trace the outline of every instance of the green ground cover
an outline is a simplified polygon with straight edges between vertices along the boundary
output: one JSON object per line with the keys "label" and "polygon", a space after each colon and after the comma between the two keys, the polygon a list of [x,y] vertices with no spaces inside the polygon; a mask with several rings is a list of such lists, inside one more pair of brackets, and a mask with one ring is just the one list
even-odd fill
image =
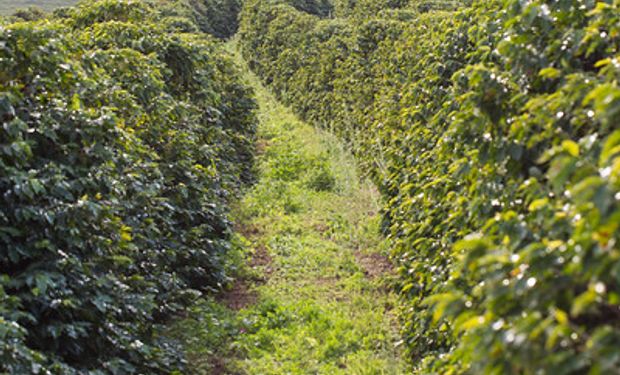
{"label": "green ground cover", "polygon": [[360,180],[353,159],[333,137],[300,121],[265,89],[253,75],[247,73],[249,82],[256,88],[260,123],[259,138],[258,181],[236,208],[239,231],[238,245],[247,253],[249,267],[244,269],[242,278],[222,301],[203,302],[194,308],[189,318],[174,328],[188,341],[190,361],[196,373],[261,374],[400,374],[407,372],[400,358],[396,323],[392,312],[396,299],[390,291],[389,263],[386,257],[387,245],[378,234],[379,216],[378,194],[370,183]]}

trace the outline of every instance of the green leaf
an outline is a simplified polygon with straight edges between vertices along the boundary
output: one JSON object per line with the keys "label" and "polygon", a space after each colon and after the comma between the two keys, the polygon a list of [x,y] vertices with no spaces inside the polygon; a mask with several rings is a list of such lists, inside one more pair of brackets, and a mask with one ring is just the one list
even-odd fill
{"label": "green leaf", "polygon": [[537,211],[545,207],[549,204],[549,200],[547,198],[543,198],[541,199],[537,199],[532,202],[528,207],[528,209],[530,212]]}
{"label": "green leaf", "polygon": [[620,130],[616,130],[607,138],[605,142],[600,156],[599,163],[601,167],[607,166],[611,163],[612,159],[619,155],[620,155]]}
{"label": "green leaf", "polygon": [[562,143],[562,148],[573,157],[578,157],[580,152],[580,150],[579,145],[575,142],[571,140],[564,140]]}
{"label": "green leaf", "polygon": [[597,298],[597,293],[593,290],[589,289],[577,297],[573,302],[571,309],[571,316],[578,316],[590,309],[595,303]]}
{"label": "green leaf", "polygon": [[557,69],[552,67],[548,67],[541,70],[540,69],[539,76],[549,79],[554,79],[558,78],[561,74],[561,72]]}

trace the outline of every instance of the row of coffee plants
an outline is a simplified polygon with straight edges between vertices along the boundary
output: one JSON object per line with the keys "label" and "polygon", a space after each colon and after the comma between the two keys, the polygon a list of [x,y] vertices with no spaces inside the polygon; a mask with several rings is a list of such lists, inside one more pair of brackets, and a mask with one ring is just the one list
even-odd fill
{"label": "row of coffee plants", "polygon": [[[239,25],[238,16],[242,7],[242,0],[166,0],[156,4],[161,17],[166,18],[168,22],[176,21],[184,25],[185,31],[198,31],[209,34],[221,39],[229,38],[236,33]],[[17,10],[11,17],[14,20],[18,19],[27,21],[31,21],[46,18],[47,14],[40,8],[36,6],[32,6],[27,8]],[[65,8],[57,8],[53,13],[58,16],[63,14],[68,10]]]}
{"label": "row of coffee plants", "polygon": [[345,138],[381,191],[385,202],[384,229],[392,241],[401,276],[403,335],[417,373],[456,374],[607,374],[620,372],[620,89],[620,1],[576,0],[556,1],[534,0],[479,1],[455,11],[435,11],[412,2],[406,8],[357,13],[360,17],[328,19],[297,11],[293,0],[249,1],[242,12],[241,31],[243,52],[250,64],[275,93],[304,118]]}
{"label": "row of coffee plants", "polygon": [[229,200],[250,177],[255,127],[253,93],[238,81],[239,73],[218,43],[206,35],[188,32],[197,28],[191,20],[165,13],[178,4],[127,0],[99,0],[60,10],[48,19],[33,21],[4,20],[0,29],[0,373],[19,374],[160,374],[183,373],[184,358],[180,347],[160,334],[162,325],[200,295],[217,289],[226,282],[231,226],[227,218]]}
{"label": "row of coffee plants", "polygon": [[[242,7],[242,0],[189,0],[185,1],[176,1],[175,7],[171,9],[179,10],[181,14],[186,14],[188,18],[192,19],[201,31],[215,36],[219,38],[229,38],[237,32],[238,24],[238,16]],[[172,7],[168,5],[168,13]]]}
{"label": "row of coffee plants", "polygon": [[[409,6],[409,0],[288,0],[280,2],[291,6],[302,12],[318,16],[322,18],[353,17],[374,15],[378,12],[384,10],[405,8]],[[433,0],[436,1],[443,1],[441,0]]]}

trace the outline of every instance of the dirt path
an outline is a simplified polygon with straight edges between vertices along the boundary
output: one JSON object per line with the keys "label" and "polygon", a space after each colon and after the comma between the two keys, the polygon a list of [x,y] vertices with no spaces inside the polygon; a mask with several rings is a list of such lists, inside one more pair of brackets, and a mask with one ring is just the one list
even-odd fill
{"label": "dirt path", "polygon": [[[297,119],[290,110],[280,104],[246,68],[247,81],[256,89],[260,120],[259,139],[258,182],[246,195],[235,210],[235,220],[238,224],[239,242],[246,253],[248,266],[243,275],[217,304],[227,306],[224,314],[212,305],[202,312],[201,323],[188,329],[222,332],[215,350],[196,350],[192,357],[212,374],[406,374],[397,343],[399,339],[393,309],[396,299],[390,290],[391,267],[386,255],[387,243],[378,235],[379,215],[378,194],[369,182],[360,182],[354,160],[334,137],[313,128]],[[206,356],[211,356],[210,365],[203,363]],[[217,327],[207,319],[220,320]],[[209,341],[211,336],[204,336],[203,341]]]}

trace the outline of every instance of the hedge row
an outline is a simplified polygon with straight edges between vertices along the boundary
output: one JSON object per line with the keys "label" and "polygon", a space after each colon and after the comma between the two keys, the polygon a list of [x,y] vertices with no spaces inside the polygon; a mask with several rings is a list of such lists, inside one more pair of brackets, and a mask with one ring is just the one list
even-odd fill
{"label": "hedge row", "polygon": [[[273,3],[287,4],[302,12],[314,15],[323,18],[348,17],[356,17],[374,15],[383,10],[407,8],[415,8],[423,5],[422,3],[410,4],[410,0],[281,0]],[[444,0],[431,0],[429,2],[440,2]]]}
{"label": "hedge row", "polygon": [[480,1],[452,13],[418,8],[414,2],[407,9],[366,12],[355,18],[323,19],[295,10],[288,2],[249,0],[242,11],[241,30],[243,51],[251,66],[278,95],[308,121],[331,130],[347,140],[384,195],[385,230],[393,242],[400,270],[404,337],[417,373],[456,374],[608,374],[620,372],[620,181],[620,1],[539,0]]}
{"label": "hedge row", "polygon": [[123,0],[101,0],[58,11],[52,19],[4,24],[0,30],[0,374],[169,374],[184,369],[182,349],[158,333],[162,324],[202,293],[218,289],[227,279],[226,268],[231,226],[227,218],[229,199],[244,181],[249,181],[255,126],[252,93],[238,81],[238,73],[217,42],[199,34],[184,32],[197,28],[190,20],[177,16],[165,17],[164,6],[178,6],[172,3]]}
{"label": "hedge row", "polygon": [[242,7],[242,0],[188,0],[192,11],[192,16],[201,31],[215,36],[219,38],[228,38],[235,34],[239,24],[237,19]]}
{"label": "hedge row", "polygon": [[[156,4],[159,17],[167,22],[178,22],[184,25],[184,31],[203,32],[211,35],[217,38],[224,39],[231,37],[236,33],[239,25],[238,17],[242,7],[242,0],[164,0]],[[47,14],[40,8],[36,6],[32,6],[27,8],[17,10],[11,17],[12,20],[32,21],[46,18]],[[66,12],[71,8],[61,8],[56,9],[53,13],[55,16],[62,17],[66,16]]]}

